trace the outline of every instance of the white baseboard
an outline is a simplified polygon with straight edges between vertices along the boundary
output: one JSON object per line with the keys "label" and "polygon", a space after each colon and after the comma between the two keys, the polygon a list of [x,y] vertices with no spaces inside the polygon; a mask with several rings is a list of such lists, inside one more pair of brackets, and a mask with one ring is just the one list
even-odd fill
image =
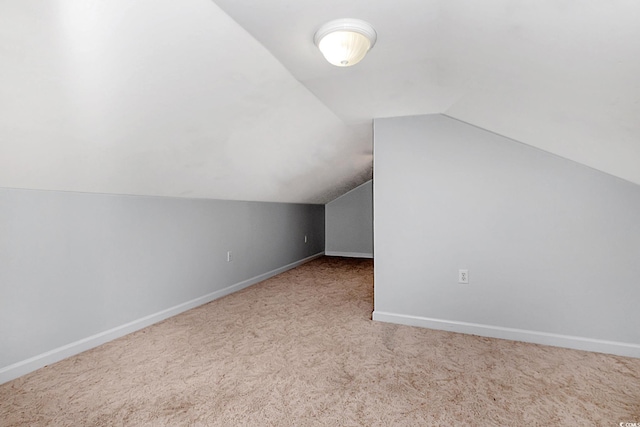
{"label": "white baseboard", "polygon": [[217,299],[255,284],[324,255],[322,252],[303,259],[216,291],[200,297],[108,330],[77,341],[5,367],[0,369],[0,385],[48,365],[98,346],[146,327],[186,311]]}
{"label": "white baseboard", "polygon": [[374,258],[373,254],[371,253],[348,252],[330,251],[325,251],[325,255],[328,256],[348,257],[361,258]]}
{"label": "white baseboard", "polygon": [[636,344],[618,342],[571,336],[510,328],[429,318],[377,311],[373,311],[373,320],[391,323],[469,334],[487,337],[527,342],[546,345],[611,354],[636,358],[640,358],[640,345]]}

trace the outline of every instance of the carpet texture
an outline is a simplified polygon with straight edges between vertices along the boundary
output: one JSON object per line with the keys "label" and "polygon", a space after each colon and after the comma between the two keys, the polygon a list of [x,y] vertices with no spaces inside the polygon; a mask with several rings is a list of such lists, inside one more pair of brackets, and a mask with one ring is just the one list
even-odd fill
{"label": "carpet texture", "polygon": [[640,359],[636,359],[374,322],[370,320],[373,304],[373,261],[322,257],[256,285],[45,368],[0,386],[0,426],[136,426],[141,425],[164,426],[269,426],[415,426],[430,425],[515,426],[611,426],[640,421]]}

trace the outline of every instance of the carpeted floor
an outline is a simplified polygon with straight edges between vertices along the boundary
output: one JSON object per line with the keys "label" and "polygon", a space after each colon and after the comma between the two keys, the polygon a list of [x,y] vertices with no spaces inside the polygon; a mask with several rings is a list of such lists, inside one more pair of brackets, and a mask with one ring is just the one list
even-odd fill
{"label": "carpeted floor", "polygon": [[640,422],[640,360],[375,322],[370,320],[373,303],[373,261],[332,258],[321,258],[254,286],[0,386],[0,426],[94,426],[141,425],[356,426],[472,425],[477,426],[618,426],[622,422]]}

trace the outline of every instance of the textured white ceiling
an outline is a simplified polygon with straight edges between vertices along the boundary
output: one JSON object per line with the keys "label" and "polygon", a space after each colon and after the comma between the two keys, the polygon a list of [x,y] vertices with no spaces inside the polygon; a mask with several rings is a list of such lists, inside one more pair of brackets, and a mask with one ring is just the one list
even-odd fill
{"label": "textured white ceiling", "polygon": [[[248,200],[325,203],[370,178],[372,165],[371,118],[430,113],[443,113],[640,184],[640,1],[550,0],[529,1],[395,0],[240,0],[4,0],[0,2],[0,187]],[[327,20],[351,16],[372,22],[378,32],[378,43],[363,62],[351,68],[335,68],[326,63],[311,41],[315,30]]]}
{"label": "textured white ceiling", "polygon": [[[471,1],[467,0],[325,0],[321,2],[305,0],[215,0],[222,8],[274,54],[302,83],[343,120],[355,129],[372,118],[432,113],[442,113],[640,184],[640,2],[636,0],[542,0],[530,1],[496,0]],[[326,21],[343,17],[353,17],[370,21],[378,32],[377,44],[364,61],[352,68],[342,69],[325,64],[311,42],[314,31]]]}
{"label": "textured white ceiling", "polygon": [[355,138],[350,128],[289,73],[266,49],[209,0],[138,0],[60,1],[12,0],[0,2],[0,186],[5,187],[127,194],[289,202],[326,202],[371,176],[371,141]]}

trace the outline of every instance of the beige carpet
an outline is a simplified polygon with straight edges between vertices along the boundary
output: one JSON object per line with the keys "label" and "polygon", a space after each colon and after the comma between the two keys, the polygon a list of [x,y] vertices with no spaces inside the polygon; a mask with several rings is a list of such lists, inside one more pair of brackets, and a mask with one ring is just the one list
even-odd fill
{"label": "beige carpet", "polygon": [[188,425],[367,426],[467,425],[480,426],[617,426],[622,422],[640,422],[640,359],[634,359],[387,324],[371,321],[373,268],[371,261],[321,258],[247,289],[0,386],[0,426]]}

